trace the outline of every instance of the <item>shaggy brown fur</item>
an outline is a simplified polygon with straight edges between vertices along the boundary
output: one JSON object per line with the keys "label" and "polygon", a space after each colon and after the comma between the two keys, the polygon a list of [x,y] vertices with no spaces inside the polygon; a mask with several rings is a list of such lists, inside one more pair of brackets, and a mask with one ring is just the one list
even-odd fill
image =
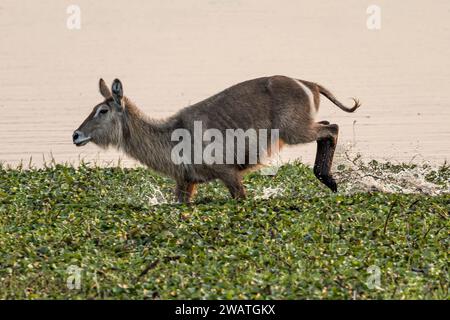
{"label": "shaggy brown fur", "polygon": [[[330,169],[338,134],[338,126],[327,122],[314,122],[314,114],[319,108],[320,93],[325,96],[344,111],[353,113],[360,105],[356,99],[353,108],[346,108],[326,89],[315,83],[279,76],[254,79],[237,84],[201,102],[183,109],[173,116],[163,121],[156,121],[148,118],[127,98],[123,96],[122,83],[116,79],[110,90],[101,78],[99,85],[100,91],[105,100],[96,106],[88,117],[74,133],[73,140],[78,147],[91,141],[102,147],[114,146],[151,168],[175,179],[177,184],[176,195],[179,202],[189,202],[197,184],[217,179],[221,180],[227,187],[234,198],[245,198],[245,190],[242,184],[242,172],[255,166],[249,163],[236,164],[184,164],[176,165],[171,159],[171,150],[178,143],[171,140],[172,132],[179,127],[194,132],[194,121],[202,121],[203,130],[214,128],[219,130],[225,135],[225,129],[257,129],[279,129],[280,145],[286,144],[290,145],[317,141],[318,146],[314,171],[318,179],[334,191],[338,190],[336,184],[330,173]],[[263,160],[258,155],[258,164]]]}

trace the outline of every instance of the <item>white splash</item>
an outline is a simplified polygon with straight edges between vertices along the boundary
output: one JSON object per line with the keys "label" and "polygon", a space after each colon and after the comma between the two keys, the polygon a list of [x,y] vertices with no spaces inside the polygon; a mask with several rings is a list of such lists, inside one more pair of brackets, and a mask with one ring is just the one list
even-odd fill
{"label": "white splash", "polygon": [[161,191],[157,186],[153,186],[153,190],[150,191],[150,195],[147,196],[149,204],[150,205],[152,206],[157,205],[164,204],[168,203],[164,195]]}
{"label": "white splash", "polygon": [[255,196],[255,199],[263,199],[265,200],[276,197],[281,197],[284,193],[284,189],[280,188],[282,187],[276,186],[278,187],[263,187],[262,190],[259,191],[260,194]]}
{"label": "white splash", "polygon": [[372,165],[362,159],[360,154],[356,153],[350,144],[346,147],[336,151],[333,171],[342,191],[350,194],[358,192],[378,191],[390,193],[403,193],[408,194],[417,193],[431,195],[437,195],[450,193],[450,182],[439,184],[427,180],[427,176],[437,171],[437,166],[426,163],[413,163],[416,165],[406,164],[406,165],[391,163],[391,167],[385,167],[386,163],[378,162]]}

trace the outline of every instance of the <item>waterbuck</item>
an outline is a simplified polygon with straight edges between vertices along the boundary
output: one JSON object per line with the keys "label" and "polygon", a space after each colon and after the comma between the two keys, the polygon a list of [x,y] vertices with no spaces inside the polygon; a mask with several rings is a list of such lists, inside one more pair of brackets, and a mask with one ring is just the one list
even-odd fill
{"label": "waterbuck", "polygon": [[[233,163],[177,163],[173,161],[172,151],[176,144],[173,140],[173,132],[179,128],[194,133],[194,123],[201,122],[203,129],[214,129],[225,134],[228,129],[257,130],[277,130],[279,139],[276,143],[292,145],[317,141],[317,150],[314,168],[314,173],[319,180],[333,191],[337,192],[337,185],[331,174],[330,170],[338,136],[338,126],[327,121],[315,122],[315,115],[319,107],[320,93],[345,112],[353,112],[361,105],[355,98],[353,107],[348,108],[336,99],[330,91],[316,83],[280,76],[259,78],[239,83],[201,102],[183,109],[176,114],[163,121],[158,121],[147,118],[123,93],[122,83],[117,78],[110,89],[101,78],[99,88],[104,101],[95,106],[92,112],[73,134],[73,143],[79,147],[91,142],[102,147],[114,146],[154,170],[175,179],[176,183],[176,197],[179,202],[189,202],[195,190],[196,184],[218,179],[222,181],[229,190],[233,198],[241,199],[245,197],[245,190],[242,181],[242,175],[247,169],[252,168],[261,163],[262,158],[259,154],[256,163],[249,163],[249,150],[252,144],[248,139],[244,145],[245,157],[244,163],[238,163],[235,155]],[[267,155],[275,141],[270,140]]]}

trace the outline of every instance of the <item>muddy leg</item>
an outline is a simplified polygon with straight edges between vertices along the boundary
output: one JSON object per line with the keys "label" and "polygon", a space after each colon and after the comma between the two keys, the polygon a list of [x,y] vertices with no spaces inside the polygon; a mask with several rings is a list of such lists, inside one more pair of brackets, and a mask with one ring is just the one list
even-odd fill
{"label": "muddy leg", "polygon": [[196,192],[195,191],[196,184],[190,182],[186,182],[184,181],[182,182],[178,182],[177,185],[175,193],[176,195],[177,201],[180,203],[189,203],[191,200],[192,195]]}
{"label": "muddy leg", "polygon": [[338,126],[334,124],[330,125],[326,121],[322,121],[324,122],[318,123],[322,125],[319,130],[318,138],[317,143],[317,150],[315,162],[314,167],[314,173],[318,179],[328,187],[334,192],[337,192],[337,185],[335,181],[330,172],[333,158],[337,142],[338,132]]}
{"label": "muddy leg", "polygon": [[244,199],[246,198],[245,189],[242,183],[242,176],[237,172],[232,172],[232,173],[225,175],[221,177],[220,178],[228,189],[229,189],[230,193],[234,199]]}

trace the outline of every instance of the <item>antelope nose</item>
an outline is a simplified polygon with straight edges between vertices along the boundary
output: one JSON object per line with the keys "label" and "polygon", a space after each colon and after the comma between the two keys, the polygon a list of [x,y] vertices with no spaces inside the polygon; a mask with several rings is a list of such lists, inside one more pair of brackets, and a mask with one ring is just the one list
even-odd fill
{"label": "antelope nose", "polygon": [[78,139],[80,135],[78,131],[76,131],[74,132],[72,137],[74,142]]}

